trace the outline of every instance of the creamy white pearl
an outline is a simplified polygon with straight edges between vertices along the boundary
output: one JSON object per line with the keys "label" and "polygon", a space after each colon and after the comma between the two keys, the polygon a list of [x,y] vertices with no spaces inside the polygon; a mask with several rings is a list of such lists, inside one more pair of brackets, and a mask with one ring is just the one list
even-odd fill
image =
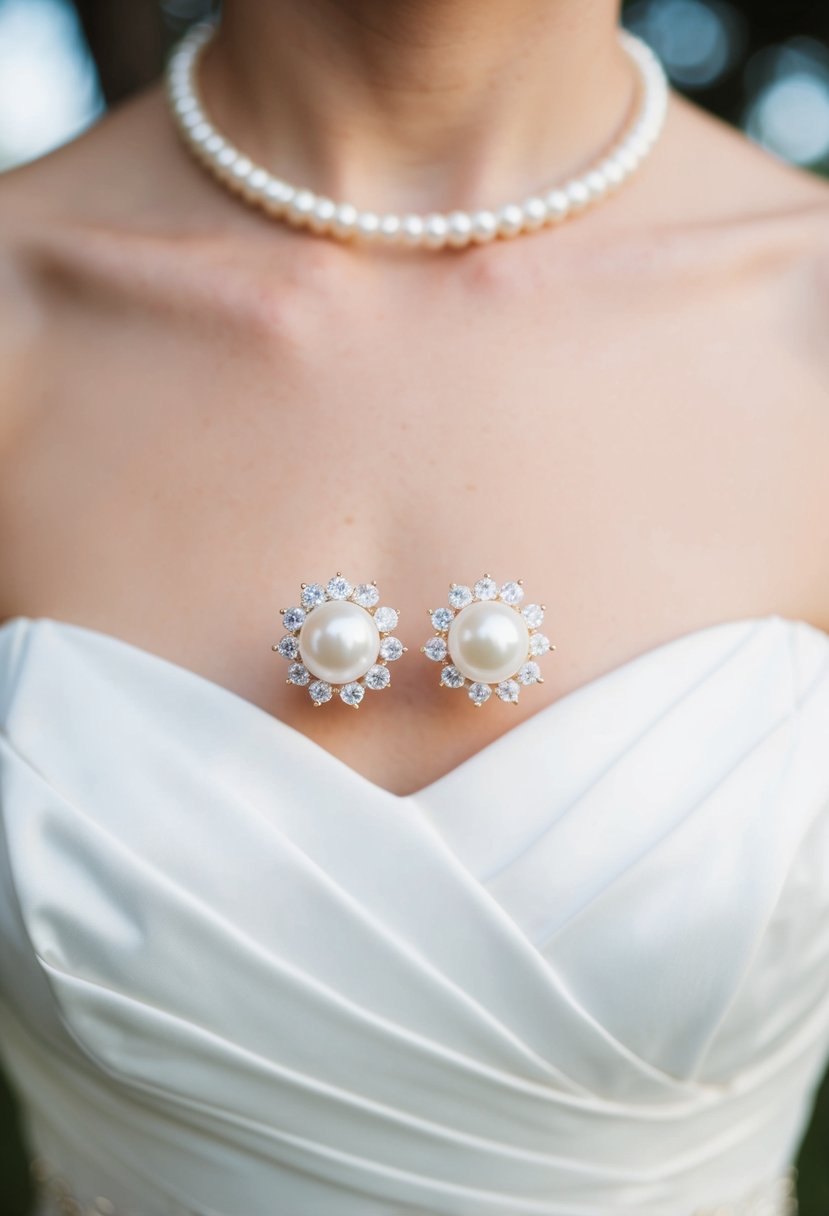
{"label": "creamy white pearl", "polygon": [[583,179],[574,179],[565,186],[564,190],[572,210],[578,211],[584,208],[591,200],[591,192]]}
{"label": "creamy white pearl", "polygon": [[316,199],[312,213],[309,220],[309,225],[313,231],[320,233],[325,232],[332,220],[336,209],[333,200],[324,197]]}
{"label": "creamy white pearl", "polygon": [[449,226],[445,217],[439,214],[431,214],[425,219],[423,240],[427,247],[436,249],[443,247],[446,243],[449,231]]}
{"label": "creamy white pearl", "polygon": [[380,226],[380,217],[376,214],[369,211],[359,213],[356,223],[356,229],[359,235],[365,238],[370,238],[378,233]]}
{"label": "creamy white pearl", "polygon": [[280,215],[294,193],[287,184],[277,179],[272,179],[264,189],[264,202],[269,212],[275,215]]}
{"label": "creamy white pearl", "polygon": [[508,605],[498,601],[473,602],[458,613],[450,625],[447,639],[449,652],[454,665],[469,679],[485,683],[497,683],[512,676],[526,659],[529,648],[529,630],[521,614]]}
{"label": "creamy white pearl", "polygon": [[299,652],[303,663],[314,676],[333,684],[343,684],[359,679],[376,662],[380,644],[379,631],[370,613],[352,601],[330,600],[321,604],[310,612],[299,633]]}
{"label": "creamy white pearl", "polygon": [[468,244],[472,233],[472,219],[467,213],[460,211],[455,211],[448,217],[448,244],[458,247]]}
{"label": "creamy white pearl", "polygon": [[513,237],[521,232],[524,221],[523,209],[517,204],[507,204],[496,213],[497,229],[499,235],[506,238]]}
{"label": "creamy white pearl", "polygon": [[548,215],[547,207],[545,202],[542,198],[536,197],[532,197],[525,202],[523,206],[524,218],[524,226],[531,230],[534,230],[542,226],[547,221]]}
{"label": "creamy white pearl", "polygon": [[332,231],[339,237],[348,237],[355,232],[359,214],[356,208],[348,203],[342,203],[336,206],[332,222]]}
{"label": "creamy white pearl", "polygon": [[569,199],[564,191],[560,189],[552,189],[545,197],[545,202],[548,214],[548,219],[553,223],[562,221],[568,214],[570,207]]}
{"label": "creamy white pearl", "polygon": [[413,215],[406,215],[403,219],[401,225],[401,234],[403,242],[407,245],[415,246],[420,244],[423,238],[425,226],[424,221],[421,216]]}
{"label": "creamy white pearl", "polygon": [[287,216],[290,221],[297,224],[303,224],[313,211],[316,200],[314,194],[305,188],[296,192],[287,207]]}
{"label": "creamy white pearl", "polygon": [[472,226],[472,239],[478,243],[484,243],[493,239],[497,234],[497,219],[492,211],[482,209],[474,213],[471,218]]}
{"label": "creamy white pearl", "polygon": [[401,218],[393,214],[386,214],[380,219],[379,233],[382,239],[390,244],[396,243],[400,240],[402,223]]}

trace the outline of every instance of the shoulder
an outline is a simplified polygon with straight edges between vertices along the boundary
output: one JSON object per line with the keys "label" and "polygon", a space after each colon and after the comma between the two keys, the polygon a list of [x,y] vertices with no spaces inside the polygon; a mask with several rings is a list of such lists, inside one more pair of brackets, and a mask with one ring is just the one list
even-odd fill
{"label": "shoulder", "polygon": [[667,135],[659,152],[661,189],[655,190],[655,210],[648,233],[655,249],[687,276],[689,291],[699,287],[703,298],[709,289],[719,302],[731,302],[734,321],[750,318],[755,332],[766,340],[765,357],[782,355],[800,359],[823,378],[823,406],[829,410],[829,347],[824,338],[829,329],[829,180],[784,162],[737,130],[682,97],[672,96]]}
{"label": "shoulder", "polygon": [[14,170],[0,177],[0,455],[4,452],[24,406],[24,399],[30,390],[30,371],[37,346],[37,336],[41,323],[37,292],[31,265],[31,204],[23,170]]}
{"label": "shoulder", "polygon": [[166,113],[161,91],[156,85],[110,112],[74,141],[37,160],[0,175],[0,458],[8,448],[9,439],[38,407],[40,376],[59,368],[61,352],[80,313],[93,325],[96,309],[102,319],[115,313],[101,305],[123,300],[146,279],[163,278],[163,266],[194,237],[215,229],[217,204],[211,192],[198,190],[197,170],[182,153]]}
{"label": "shoulder", "polygon": [[787,163],[734,128],[684,98],[674,98],[671,112],[675,138],[669,146],[667,171],[682,183],[683,204],[677,208],[679,223],[697,227],[700,233],[733,240],[735,254],[752,254],[759,267],[814,256],[816,266],[822,264],[829,253],[829,179]]}
{"label": "shoulder", "polygon": [[786,163],[740,133],[684,99],[673,96],[665,136],[652,155],[650,213],[642,220],[634,269],[641,265],[681,358],[693,361],[691,379],[697,390],[709,391],[723,417],[723,429],[711,432],[711,444],[724,444],[733,435],[734,485],[739,484],[741,458],[760,470],[768,501],[755,503],[758,515],[770,503],[778,504],[773,516],[783,536],[789,578],[802,615],[825,626],[829,610],[829,386],[829,181]]}

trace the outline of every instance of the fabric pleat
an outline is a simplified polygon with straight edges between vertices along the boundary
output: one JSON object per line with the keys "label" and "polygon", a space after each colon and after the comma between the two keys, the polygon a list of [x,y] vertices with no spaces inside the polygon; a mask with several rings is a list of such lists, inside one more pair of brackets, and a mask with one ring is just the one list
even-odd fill
{"label": "fabric pleat", "polygon": [[272,715],[198,674],[105,633],[50,619],[17,617],[0,626],[0,1050],[18,1091],[31,1142],[89,1194],[108,1194],[128,1216],[681,1216],[735,1200],[790,1165],[829,1051],[829,636],[806,622],[769,615],[719,623],[664,643],[558,699],[413,796],[384,790]]}

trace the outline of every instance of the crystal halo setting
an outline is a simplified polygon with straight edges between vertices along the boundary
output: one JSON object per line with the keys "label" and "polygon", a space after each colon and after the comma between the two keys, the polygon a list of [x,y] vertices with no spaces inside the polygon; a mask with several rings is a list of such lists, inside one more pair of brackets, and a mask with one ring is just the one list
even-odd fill
{"label": "crystal halo setting", "polygon": [[525,594],[522,580],[509,581],[500,585],[486,573],[472,585],[450,583],[447,606],[429,610],[434,633],[420,649],[427,658],[441,665],[440,685],[449,688],[466,688],[470,700],[479,708],[494,694],[505,703],[517,704],[522,687],[544,682],[537,659],[556,648],[541,631],[546,606],[539,603],[524,603]]}
{"label": "crystal halo setting", "polygon": [[388,664],[400,658],[407,649],[394,634],[399,618],[398,610],[379,604],[380,597],[376,582],[353,584],[339,571],[326,583],[301,584],[300,604],[280,610],[284,635],[271,648],[289,663],[286,683],[306,688],[315,709],[337,696],[345,704],[359,709],[366,691],[380,691],[390,686],[391,676]]}

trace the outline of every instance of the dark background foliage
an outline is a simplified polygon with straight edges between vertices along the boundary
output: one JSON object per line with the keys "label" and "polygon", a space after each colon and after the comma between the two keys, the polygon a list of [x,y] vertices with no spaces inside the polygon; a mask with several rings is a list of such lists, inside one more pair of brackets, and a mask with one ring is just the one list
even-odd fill
{"label": "dark background foliage", "polygon": [[[777,154],[788,157],[817,172],[829,174],[829,1],[817,0],[632,0],[625,4],[625,21],[655,45],[679,90],[763,142]],[[210,0],[74,0],[85,42],[93,57],[101,103],[111,106],[157,77],[168,48],[192,20],[212,11]],[[829,1075],[816,1099],[813,1117],[799,1154],[799,1194],[802,1216],[829,1216]],[[28,1216],[31,1204],[24,1140],[12,1093],[0,1076],[0,1216]],[[0,87],[0,131],[2,127],[3,91]]]}

